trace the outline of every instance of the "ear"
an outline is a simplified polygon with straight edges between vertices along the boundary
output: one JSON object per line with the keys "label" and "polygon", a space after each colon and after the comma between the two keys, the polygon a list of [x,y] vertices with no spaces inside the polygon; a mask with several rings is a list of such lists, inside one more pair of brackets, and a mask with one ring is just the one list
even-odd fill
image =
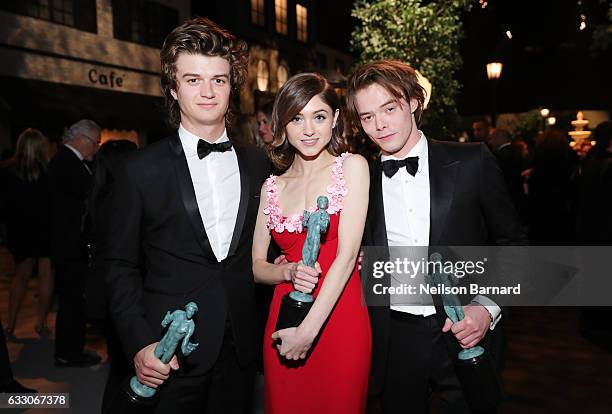
{"label": "ear", "polygon": [[410,99],[410,107],[411,113],[414,113],[418,108],[419,107],[418,102],[416,99]]}
{"label": "ear", "polygon": [[332,129],[336,127],[338,120],[339,115],[340,113],[339,109],[336,109],[334,113],[334,116],[332,125]]}
{"label": "ear", "polygon": [[171,89],[170,92],[172,96],[175,100],[178,100],[178,97],[176,91],[173,89]]}

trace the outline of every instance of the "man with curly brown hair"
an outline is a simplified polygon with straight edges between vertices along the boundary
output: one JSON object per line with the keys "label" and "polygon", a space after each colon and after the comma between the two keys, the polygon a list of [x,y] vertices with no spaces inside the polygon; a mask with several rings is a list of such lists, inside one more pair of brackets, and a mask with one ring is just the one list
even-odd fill
{"label": "man with curly brown hair", "polygon": [[[170,124],[178,129],[175,134],[151,145],[127,159],[115,180],[106,242],[102,249],[108,269],[106,277],[110,308],[122,345],[129,358],[133,358],[137,378],[141,383],[158,389],[160,399],[156,412],[165,413],[203,412],[212,413],[241,413],[250,412],[255,368],[254,362],[260,351],[251,265],[251,242],[259,201],[259,190],[270,169],[266,156],[254,147],[246,148],[237,145],[237,137],[228,135],[226,128],[231,115],[230,102],[245,82],[248,59],[247,45],[206,18],[196,18],[181,25],[168,35],[161,50],[162,84]],[[165,365],[152,353],[161,335],[160,323],[167,311],[181,308],[192,300],[200,309],[195,319],[195,332],[191,340],[200,346],[186,358],[175,357]]]}

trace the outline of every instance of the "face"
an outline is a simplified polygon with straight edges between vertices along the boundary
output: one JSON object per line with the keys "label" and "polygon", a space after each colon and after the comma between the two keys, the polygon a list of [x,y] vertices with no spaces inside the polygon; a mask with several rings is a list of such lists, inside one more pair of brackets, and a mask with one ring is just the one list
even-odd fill
{"label": "face", "polygon": [[272,142],[273,138],[270,122],[264,113],[259,110],[256,115],[256,119],[258,124],[258,132],[261,139],[264,143],[268,144]]}
{"label": "face", "polygon": [[474,122],[472,125],[473,130],[473,134],[476,141],[487,141],[489,137],[489,128],[482,122]]}
{"label": "face", "polygon": [[355,98],[356,108],[359,115],[361,126],[370,139],[379,146],[383,154],[401,157],[406,155],[412,146],[417,142],[419,135],[414,117],[414,113],[418,105],[415,100],[411,100],[409,105],[405,99],[398,100],[381,85],[374,83],[356,92]]}
{"label": "face", "polygon": [[332,137],[332,130],[337,120],[339,112],[335,111],[318,96],[314,96],[307,104],[286,126],[286,134],[290,144],[301,154],[305,157],[313,157],[318,155],[326,148]]}
{"label": "face", "polygon": [[100,142],[100,134],[90,136],[89,134],[82,134],[78,137],[82,143],[79,147],[80,151],[85,159],[91,161],[99,148]]}
{"label": "face", "polygon": [[176,62],[177,71],[176,75],[177,89],[171,91],[172,95],[178,102],[181,113],[181,123],[189,129],[196,130],[201,127],[216,127],[223,128],[225,124],[225,117],[229,104],[231,87],[230,82],[230,66],[227,60],[218,56],[197,55],[181,53]]}

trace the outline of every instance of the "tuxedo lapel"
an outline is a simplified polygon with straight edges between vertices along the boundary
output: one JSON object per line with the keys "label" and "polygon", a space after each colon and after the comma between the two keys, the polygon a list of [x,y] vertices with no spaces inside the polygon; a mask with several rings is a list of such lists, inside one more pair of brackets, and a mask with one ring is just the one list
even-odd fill
{"label": "tuxedo lapel", "polygon": [[235,254],[242,232],[249,202],[250,184],[250,175],[248,172],[248,166],[246,158],[247,157],[245,149],[241,147],[235,146],[234,147],[237,157],[240,176],[240,181],[241,189],[239,206],[231,242],[228,253],[228,257]]}
{"label": "tuxedo lapel", "polygon": [[198,242],[205,256],[210,260],[216,262],[217,260],[215,256],[206,233],[199,210],[191,177],[184,152],[178,134],[169,139],[169,143],[172,150],[174,167],[176,178],[181,199],[196,239]]}
{"label": "tuxedo lapel", "polygon": [[442,232],[445,227],[446,220],[452,201],[455,184],[456,175],[459,161],[451,159],[443,145],[435,141],[428,140],[428,151],[430,190],[430,232],[429,245],[434,246],[439,244]]}
{"label": "tuxedo lapel", "polygon": [[379,156],[379,158],[371,164],[370,171],[371,181],[370,185],[369,212],[370,225],[373,245],[388,247],[388,243],[387,236],[384,209],[382,182],[382,164]]}

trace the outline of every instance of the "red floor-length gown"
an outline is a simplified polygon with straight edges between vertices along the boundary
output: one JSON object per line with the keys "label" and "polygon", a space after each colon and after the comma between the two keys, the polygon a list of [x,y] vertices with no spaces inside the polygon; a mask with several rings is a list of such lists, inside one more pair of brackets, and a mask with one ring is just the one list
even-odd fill
{"label": "red floor-length gown", "polygon": [[[307,358],[300,361],[288,361],[280,356],[271,338],[275,327],[282,297],[293,289],[292,283],[282,283],[276,286],[265,331],[264,344],[265,414],[332,414],[348,414],[365,412],[371,356],[371,334],[367,309],[364,303],[358,271],[355,267],[336,305],[315,341]],[[301,226],[302,214],[284,217],[278,205],[276,182],[276,176],[271,176],[267,181],[268,207],[265,211],[273,238],[290,262],[300,262],[307,229]],[[327,189],[329,201],[330,225],[322,239],[318,261],[323,271],[313,294],[317,295],[328,271],[336,256],[338,244],[338,227],[340,222],[343,199],[347,193],[341,163],[350,154],[346,153],[338,157],[332,174],[333,184]]]}

